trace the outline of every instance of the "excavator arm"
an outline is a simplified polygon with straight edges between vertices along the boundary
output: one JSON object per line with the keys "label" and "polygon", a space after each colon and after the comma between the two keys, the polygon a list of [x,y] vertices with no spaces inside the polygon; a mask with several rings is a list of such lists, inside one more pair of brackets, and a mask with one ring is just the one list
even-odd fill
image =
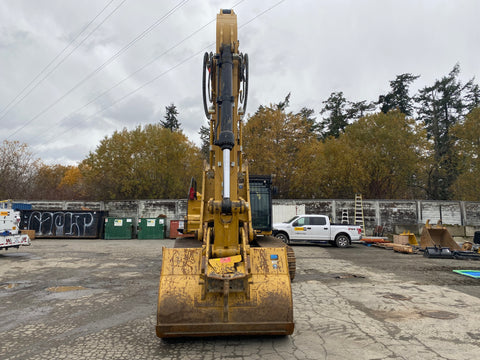
{"label": "excavator arm", "polygon": [[196,181],[192,180],[188,200],[188,210],[185,233],[192,234],[193,240],[178,240],[174,248],[163,248],[158,303],[156,332],[159,337],[245,335],[286,335],[294,332],[293,309],[287,250],[284,246],[253,246],[254,235],[250,202],[248,166],[242,155],[242,120],[247,102],[248,82],[248,56],[239,52],[239,42],[237,36],[237,18],[233,10],[221,10],[217,17],[216,40],[216,53],[205,54],[203,64],[203,101],[206,115],[210,123],[210,148],[209,161],[204,167],[201,192],[197,188]]}

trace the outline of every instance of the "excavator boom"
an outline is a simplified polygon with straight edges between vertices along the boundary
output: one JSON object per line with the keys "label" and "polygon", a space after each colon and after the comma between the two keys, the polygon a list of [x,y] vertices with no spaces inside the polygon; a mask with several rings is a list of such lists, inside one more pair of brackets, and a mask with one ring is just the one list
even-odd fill
{"label": "excavator boom", "polygon": [[206,115],[210,122],[210,148],[209,163],[204,167],[201,191],[197,191],[196,181],[192,180],[189,191],[187,220],[184,232],[192,235],[191,239],[177,239],[174,248],[163,248],[158,303],[156,332],[158,337],[249,335],[285,335],[293,333],[293,307],[287,250],[285,246],[260,246],[255,241],[250,200],[248,167],[242,153],[242,118],[245,112],[248,88],[248,56],[239,52],[239,42],[237,36],[237,18],[233,10],[221,10],[217,16],[216,39],[216,53],[205,53],[203,64],[203,99]]}

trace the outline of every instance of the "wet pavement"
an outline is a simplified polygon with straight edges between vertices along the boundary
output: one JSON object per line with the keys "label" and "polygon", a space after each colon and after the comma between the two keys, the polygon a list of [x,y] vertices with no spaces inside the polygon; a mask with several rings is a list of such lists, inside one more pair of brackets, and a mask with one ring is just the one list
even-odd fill
{"label": "wet pavement", "polygon": [[357,244],[347,249],[312,246],[296,246],[297,275],[292,285],[296,328],[292,337],[240,337],[160,340],[155,335],[155,316],[162,246],[173,246],[173,240],[34,240],[31,246],[0,253],[0,359],[389,359],[476,359],[480,351],[480,280],[453,273],[451,269],[480,269],[480,261],[426,259],[418,255],[407,255]]}

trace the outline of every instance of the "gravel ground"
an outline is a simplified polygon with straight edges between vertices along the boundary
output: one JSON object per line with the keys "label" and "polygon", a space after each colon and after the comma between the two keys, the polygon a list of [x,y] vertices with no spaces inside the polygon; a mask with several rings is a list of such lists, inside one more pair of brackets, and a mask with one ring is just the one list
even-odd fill
{"label": "gravel ground", "polygon": [[296,328],[292,337],[251,337],[160,340],[155,335],[155,316],[162,246],[173,246],[173,240],[121,241],[107,240],[34,240],[31,246],[0,253],[0,359],[286,359],[476,359],[480,351],[480,280],[452,273],[453,269],[480,269],[480,261],[430,259],[357,244],[346,249],[324,246],[295,246],[297,261],[297,276],[292,285]]}

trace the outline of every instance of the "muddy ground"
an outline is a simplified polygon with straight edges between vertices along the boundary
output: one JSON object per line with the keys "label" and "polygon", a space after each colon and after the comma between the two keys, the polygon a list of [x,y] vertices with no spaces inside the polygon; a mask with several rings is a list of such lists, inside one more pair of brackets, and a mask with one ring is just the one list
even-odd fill
{"label": "muddy ground", "polygon": [[346,249],[324,246],[294,246],[297,257],[297,275],[292,285],[295,322],[295,334],[284,337],[245,337],[162,340],[155,336],[155,316],[162,246],[173,246],[173,240],[34,240],[32,246],[0,253],[0,359],[263,359],[475,359],[480,352],[480,280],[452,273],[453,269],[480,269],[480,262],[442,259],[427,259],[419,255],[408,255],[358,244]]}

